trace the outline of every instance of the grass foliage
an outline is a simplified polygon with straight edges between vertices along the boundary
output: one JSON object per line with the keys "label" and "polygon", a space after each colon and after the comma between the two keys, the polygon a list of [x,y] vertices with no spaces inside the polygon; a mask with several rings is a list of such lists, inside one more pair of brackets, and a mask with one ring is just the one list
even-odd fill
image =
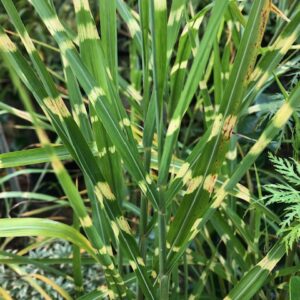
{"label": "grass foliage", "polygon": [[[131,0],[75,0],[71,1],[41,0],[1,0],[0,31],[1,76],[8,89],[3,89],[0,109],[4,119],[7,115],[23,125],[19,128],[38,141],[31,149],[16,147],[11,151],[1,130],[3,152],[0,156],[2,179],[0,231],[1,243],[0,262],[7,274],[20,276],[35,297],[69,299],[282,299],[297,292],[294,287],[298,277],[289,277],[297,273],[300,207],[299,202],[300,167],[299,163],[300,135],[299,109],[300,105],[299,63],[300,5],[298,0],[273,1],[269,0],[238,1],[234,0],[197,1],[179,0]],[[72,254],[57,257],[33,256],[31,251],[46,246],[52,250],[58,239],[68,241],[72,246]],[[282,177],[279,182],[266,162],[266,149],[295,157],[291,160],[269,154],[273,167]],[[0,298],[11,299],[11,284],[0,277]],[[37,179],[26,192],[20,183],[22,176]],[[275,203],[285,205],[283,221]],[[12,96],[23,102],[15,107]],[[88,283],[90,275],[99,287]]]}

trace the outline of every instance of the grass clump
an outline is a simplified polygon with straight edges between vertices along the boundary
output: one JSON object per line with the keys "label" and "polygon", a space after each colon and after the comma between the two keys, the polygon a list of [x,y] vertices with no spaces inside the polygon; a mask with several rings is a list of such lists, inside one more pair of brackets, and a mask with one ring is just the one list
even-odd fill
{"label": "grass clump", "polygon": [[[20,1],[2,0],[2,18],[0,30],[0,50],[9,92],[4,92],[3,97],[17,96],[24,105],[17,111],[11,100],[0,108],[5,112],[20,117],[27,131],[32,129],[39,143],[33,148],[0,154],[0,168],[7,170],[2,182],[5,211],[0,218],[1,256],[6,268],[23,277],[27,284],[43,298],[50,299],[45,283],[62,298],[93,299],[105,298],[116,299],[243,299],[285,297],[289,291],[281,286],[288,282],[286,275],[270,276],[281,260],[279,272],[290,275],[297,271],[291,267],[297,260],[297,251],[287,255],[283,241],[272,233],[280,227],[279,217],[259,200],[263,198],[262,185],[272,194],[269,203],[277,201],[274,195],[280,193],[283,185],[268,185],[269,166],[264,162],[266,149],[276,143],[282,145],[276,149],[297,156],[299,141],[299,109],[300,87],[297,81],[299,61],[300,7],[298,1],[255,0],[251,1],[218,0],[201,3],[182,0],[125,1],[121,0],[98,1],[76,0],[66,2],[41,0]],[[54,258],[37,260],[26,255],[31,248],[38,248],[43,244],[54,245],[58,238],[72,243],[72,255],[65,257],[68,268],[58,269],[59,262]],[[20,260],[24,258],[40,270],[49,269],[60,277],[65,272],[66,280],[74,286],[73,290],[58,285],[55,278],[25,270]],[[298,185],[298,170],[288,161],[271,156],[272,161],[288,181]],[[99,287],[91,291],[87,289],[86,276],[82,271],[88,266],[101,266],[103,278],[99,279]],[[14,188],[12,182],[18,182],[21,171],[38,179],[27,193],[21,186]],[[0,295],[8,300],[10,291],[0,288]],[[294,220],[299,208],[294,205],[289,208]],[[299,235],[289,238],[290,249],[297,242]],[[11,247],[19,250],[14,256],[8,255]],[[286,123],[291,130],[283,134]],[[27,165],[40,165],[30,170]],[[39,30],[32,29],[37,22]]]}

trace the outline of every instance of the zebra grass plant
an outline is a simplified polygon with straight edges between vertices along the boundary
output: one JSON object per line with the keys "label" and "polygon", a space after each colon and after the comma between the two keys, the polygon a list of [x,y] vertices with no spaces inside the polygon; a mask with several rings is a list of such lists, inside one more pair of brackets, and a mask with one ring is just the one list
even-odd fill
{"label": "zebra grass plant", "polygon": [[[72,0],[76,20],[65,20],[58,15],[60,2],[49,0],[29,0],[24,2],[31,5],[30,11],[48,31],[47,38],[55,47],[32,37],[16,1],[1,0],[5,13],[14,28],[13,33],[4,21],[0,28],[0,49],[3,62],[25,108],[21,115],[13,108],[2,104],[1,109],[27,120],[33,125],[41,146],[31,149],[0,154],[0,168],[15,168],[44,163],[54,172],[65,196],[48,208],[70,207],[73,213],[73,225],[50,218],[31,217],[30,211],[18,217],[0,219],[0,236],[4,238],[1,255],[4,264],[18,274],[45,299],[52,299],[38,282],[45,282],[58,292],[62,298],[95,299],[107,298],[116,299],[199,299],[214,298],[237,299],[268,298],[271,288],[266,291],[263,285],[275,286],[270,274],[285,254],[284,244],[271,237],[263,237],[268,228],[278,228],[278,217],[255,197],[256,191],[244,181],[258,158],[291,118],[297,119],[300,97],[300,87],[298,83],[288,91],[282,90],[281,80],[299,61],[297,43],[300,32],[300,6],[297,0],[277,3],[267,0],[244,1],[218,0],[201,3],[184,0],[94,1]],[[13,256],[4,251],[14,237],[44,237],[31,240],[27,247],[38,247],[41,242],[51,243],[58,238],[73,243],[72,261],[73,274],[65,274],[75,287],[72,295],[46,276],[27,274],[23,267],[24,261],[43,269],[52,263],[23,256],[28,252],[22,250]],[[278,85],[285,98],[252,145],[241,148],[237,132],[245,121],[258,96],[271,85]],[[87,293],[83,287],[82,264],[87,260],[101,266],[105,279],[96,290]],[[3,191],[2,199],[18,197],[52,202],[51,196],[35,192]],[[119,60],[120,34],[125,31],[129,59],[126,73]],[[60,56],[59,71],[52,70],[43,54],[53,51]],[[81,171],[80,184],[74,180],[65,164],[66,160],[73,160]],[[271,239],[269,253],[265,253],[260,240]],[[250,217],[244,220],[238,206],[246,210],[251,206]],[[0,295],[5,299],[11,299],[8,289],[0,288]],[[283,295],[284,291],[276,287],[272,295]],[[99,8],[99,13],[91,8],[90,3]],[[265,31],[273,36],[267,41]],[[3,183],[11,179],[8,175],[3,178]],[[39,172],[28,168],[28,174]]]}

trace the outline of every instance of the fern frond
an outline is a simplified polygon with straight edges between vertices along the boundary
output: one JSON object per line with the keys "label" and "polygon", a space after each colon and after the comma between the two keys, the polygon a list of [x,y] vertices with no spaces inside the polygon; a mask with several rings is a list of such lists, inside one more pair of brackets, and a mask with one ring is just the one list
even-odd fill
{"label": "fern frond", "polygon": [[297,186],[300,185],[300,174],[299,169],[300,171],[300,165],[298,162],[291,158],[292,159],[287,159],[279,157],[274,156],[272,153],[269,153],[269,158],[271,162],[272,162],[274,166],[276,171],[284,177],[289,183],[294,184]]}
{"label": "fern frond", "polygon": [[[283,235],[283,239],[286,245],[286,249],[291,249],[295,242],[300,239],[300,192],[296,188],[300,183],[300,164],[292,158],[288,159],[283,158],[275,156],[271,153],[269,153],[269,158],[277,172],[282,175],[286,182],[285,184],[269,184],[264,186],[264,189],[269,193],[263,199],[268,201],[265,203],[268,205],[276,203],[285,204],[288,206],[283,210],[283,220],[281,223],[281,228],[277,235]],[[296,187],[291,186],[293,185]]]}
{"label": "fern frond", "polygon": [[298,191],[291,186],[287,184],[286,185],[282,184],[269,184],[264,187],[265,189],[269,194],[270,195],[265,196],[264,199],[268,199],[267,204],[268,205],[275,203],[286,203],[290,204],[295,203],[299,203],[300,195],[299,191]]}
{"label": "fern frond", "polygon": [[292,249],[293,245],[300,240],[300,224],[296,225],[295,225],[286,229],[284,229],[280,230],[280,233],[284,235],[283,240],[286,246],[286,250]]}

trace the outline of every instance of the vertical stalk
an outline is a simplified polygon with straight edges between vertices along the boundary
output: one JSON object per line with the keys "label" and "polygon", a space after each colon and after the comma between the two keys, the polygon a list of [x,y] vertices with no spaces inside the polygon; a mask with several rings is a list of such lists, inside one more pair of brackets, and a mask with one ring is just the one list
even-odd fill
{"label": "vertical stalk", "polygon": [[[255,213],[254,228],[254,240],[253,240],[255,245],[259,245],[259,242],[261,234],[261,228],[262,214],[260,210],[256,210]],[[258,198],[259,199],[263,199],[262,189],[261,187],[259,175],[257,171],[256,165],[254,165],[256,181],[257,182]],[[259,258],[259,254],[258,250],[255,254],[255,259],[258,260]]]}
{"label": "vertical stalk", "polygon": [[[145,124],[148,110],[149,102],[150,89],[149,88],[149,44],[148,40],[149,24],[149,0],[139,0],[139,8],[142,36],[142,58],[143,80],[143,104],[144,126],[145,128]],[[145,195],[141,195],[141,207],[140,205],[141,213],[139,227],[139,244],[142,257],[146,262],[146,256],[147,242],[145,237],[148,219],[147,217],[148,211],[148,200]],[[146,171],[149,172],[150,170],[151,150],[146,138],[143,138],[144,156],[144,163]],[[137,287],[137,299],[142,300],[144,297],[141,289],[139,285]],[[146,137],[146,131],[145,134]]]}
{"label": "vertical stalk", "polygon": [[[153,64],[154,93],[156,102],[156,124],[158,139],[158,165],[160,169],[163,148],[164,136],[163,115],[164,109],[164,105],[163,101],[166,72],[167,52],[167,4],[166,0],[151,0],[151,20],[152,38]],[[158,180],[159,200],[158,222],[159,246],[159,284],[160,282],[159,295],[159,299],[169,299],[169,278],[166,274],[166,210],[164,196],[166,184],[166,180],[161,180],[159,176]]]}
{"label": "vertical stalk", "polygon": [[188,300],[188,268],[186,252],[184,252],[183,256],[184,272],[184,299],[187,300]]}
{"label": "vertical stalk", "polygon": [[[77,298],[78,297],[80,297],[83,291],[83,280],[81,270],[81,260],[80,249],[78,246],[74,244],[73,247],[73,265],[72,263],[73,269],[73,273],[75,288]],[[74,212],[73,217],[73,226],[78,232],[80,228],[80,224],[79,219]]]}
{"label": "vertical stalk", "polygon": [[150,96],[149,73],[149,43],[148,39],[149,25],[149,1],[147,0],[139,0],[139,8],[142,35],[143,44],[142,45],[142,58],[143,80],[143,104],[144,120],[146,120],[146,117],[148,110]]}

